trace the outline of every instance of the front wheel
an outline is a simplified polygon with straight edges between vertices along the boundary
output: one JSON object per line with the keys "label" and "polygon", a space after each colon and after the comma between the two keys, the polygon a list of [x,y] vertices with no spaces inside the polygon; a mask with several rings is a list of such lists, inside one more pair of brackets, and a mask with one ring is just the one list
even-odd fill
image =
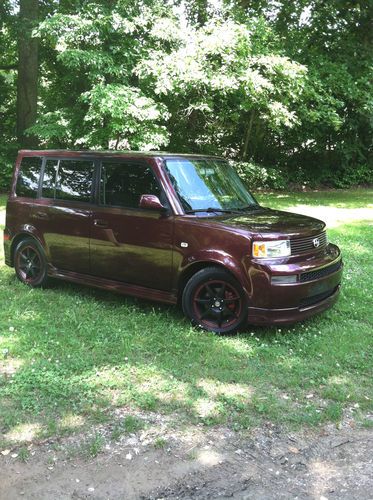
{"label": "front wheel", "polygon": [[32,287],[40,287],[46,284],[48,278],[47,273],[48,269],[47,266],[47,262],[44,251],[37,241],[32,238],[28,238],[21,241],[17,246],[15,250],[14,257],[15,272],[19,280]]}
{"label": "front wheel", "polygon": [[182,305],[184,313],[191,321],[195,325],[203,329],[219,333],[230,333],[236,331],[245,324],[247,317],[246,297],[242,288],[238,282],[226,271],[222,269],[210,267],[210,268],[203,269],[192,276],[185,287],[182,297]]}

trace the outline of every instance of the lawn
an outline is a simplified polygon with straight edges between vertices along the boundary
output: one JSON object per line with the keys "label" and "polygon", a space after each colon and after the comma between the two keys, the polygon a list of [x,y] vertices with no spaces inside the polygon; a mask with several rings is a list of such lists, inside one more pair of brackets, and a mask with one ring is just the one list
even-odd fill
{"label": "lawn", "polygon": [[[373,190],[270,194],[258,194],[258,199],[267,206],[322,216],[328,222],[330,239],[343,249],[345,272],[340,301],[332,310],[310,320],[290,327],[274,328],[248,327],[246,331],[234,336],[219,336],[194,330],[177,308],[138,300],[57,281],[45,290],[30,290],[16,280],[13,270],[0,263],[0,448],[29,440],[61,435],[88,429],[98,423],[116,425],[116,408],[125,408],[127,413],[152,412],[169,415],[176,426],[199,424],[206,425],[225,424],[234,429],[250,429],[267,421],[293,428],[306,425],[315,426],[328,422],[338,423],[348,415],[357,425],[371,425],[373,386],[373,354],[372,343],[373,321]],[[0,224],[4,224],[5,197],[0,197]]]}

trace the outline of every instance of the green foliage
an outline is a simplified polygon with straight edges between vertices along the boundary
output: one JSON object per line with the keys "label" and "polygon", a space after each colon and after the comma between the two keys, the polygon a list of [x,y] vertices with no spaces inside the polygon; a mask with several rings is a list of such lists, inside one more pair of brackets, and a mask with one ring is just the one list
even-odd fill
{"label": "green foliage", "polygon": [[7,192],[10,188],[11,180],[13,172],[14,165],[17,152],[17,146],[14,142],[13,144],[0,144],[0,192]]}
{"label": "green foliage", "polygon": [[270,168],[257,165],[253,163],[245,162],[231,162],[236,169],[239,175],[249,190],[254,190],[262,188],[266,188],[278,190],[285,189],[288,183],[287,174],[278,169]]}
{"label": "green foliage", "polygon": [[[183,3],[185,9],[174,9],[174,2],[114,0],[110,2],[88,0],[84,2],[41,2],[41,22],[34,34],[40,41],[40,73],[38,121],[28,132],[38,136],[41,147],[136,149],[167,149],[171,151],[217,154],[251,165],[243,168],[252,179],[259,179],[261,165],[266,166],[263,186],[279,188],[289,183],[341,187],[372,182],[373,158],[373,116],[371,47],[373,39],[370,23],[372,16],[372,2],[313,2],[306,0],[267,2],[204,2],[193,0]],[[16,61],[19,21],[12,2],[6,0],[0,6],[0,134],[4,139],[0,147],[0,160],[7,165],[14,162],[15,140],[16,70],[4,69]],[[0,190],[9,186],[9,166],[0,171]]]}
{"label": "green foliage", "polygon": [[146,150],[159,149],[159,147],[168,143],[168,133],[166,127],[159,124],[167,121],[168,115],[166,107],[143,95],[139,89],[117,84],[96,85],[93,89],[82,96],[83,100],[89,103],[89,108],[85,118],[88,125],[88,134],[80,140],[86,146],[103,147],[109,141],[109,147],[115,149],[125,149]]}
{"label": "green foliage", "polygon": [[95,458],[102,450],[105,444],[105,440],[103,436],[97,433],[85,442],[85,446],[84,446],[87,457],[91,458]]}
{"label": "green foliage", "polygon": [[25,447],[21,447],[18,452],[18,459],[22,462],[27,462],[30,457],[30,451]]}
{"label": "green foliage", "polygon": [[133,433],[137,432],[142,429],[143,429],[144,425],[143,421],[136,417],[131,415],[127,415],[123,420],[115,425],[112,431],[111,436],[111,440],[115,441],[119,440],[122,435],[128,433]]}

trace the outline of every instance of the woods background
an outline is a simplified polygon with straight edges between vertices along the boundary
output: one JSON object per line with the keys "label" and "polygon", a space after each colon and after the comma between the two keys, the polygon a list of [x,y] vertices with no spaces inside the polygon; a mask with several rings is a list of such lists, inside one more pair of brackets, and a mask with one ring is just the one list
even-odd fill
{"label": "woods background", "polygon": [[285,188],[292,184],[315,186],[345,187],[373,182],[372,154],[373,110],[372,77],[373,1],[335,0],[271,0],[191,0],[187,1],[133,0],[84,1],[80,0],[1,0],[0,8],[0,189],[7,190],[16,152],[20,147],[47,148],[164,149],[170,151],[218,154],[239,162],[238,170],[251,187]]}

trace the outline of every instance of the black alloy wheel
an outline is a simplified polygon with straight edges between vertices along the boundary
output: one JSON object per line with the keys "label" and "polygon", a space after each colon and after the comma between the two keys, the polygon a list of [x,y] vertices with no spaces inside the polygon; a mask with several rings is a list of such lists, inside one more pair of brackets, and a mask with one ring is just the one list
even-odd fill
{"label": "black alloy wheel", "polygon": [[209,267],[198,272],[188,281],[183,293],[182,303],[184,312],[191,320],[193,324],[206,330],[221,333],[230,333],[235,331],[245,324],[247,313],[245,295],[239,283],[226,271],[222,269]]}
{"label": "black alloy wheel", "polygon": [[16,274],[19,280],[32,287],[37,287],[45,285],[47,278],[47,261],[43,250],[39,244],[33,238],[27,238],[19,243],[15,249],[14,260]]}

